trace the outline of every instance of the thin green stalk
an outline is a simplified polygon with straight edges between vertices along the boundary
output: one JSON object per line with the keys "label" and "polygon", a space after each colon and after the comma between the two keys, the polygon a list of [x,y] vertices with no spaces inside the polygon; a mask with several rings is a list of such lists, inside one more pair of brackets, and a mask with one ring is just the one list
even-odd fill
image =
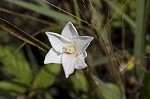
{"label": "thin green stalk", "polygon": [[40,41],[31,36],[18,28],[12,24],[5,20],[1,18],[0,19],[0,28],[15,36],[24,41],[34,46],[35,46],[44,51],[48,51],[49,50],[49,46],[46,45]]}
{"label": "thin green stalk", "polygon": [[84,74],[88,82],[91,89],[91,91],[90,91],[92,99],[104,99],[104,98],[100,92],[99,93],[99,88],[92,75],[88,67],[84,69],[83,70]]}

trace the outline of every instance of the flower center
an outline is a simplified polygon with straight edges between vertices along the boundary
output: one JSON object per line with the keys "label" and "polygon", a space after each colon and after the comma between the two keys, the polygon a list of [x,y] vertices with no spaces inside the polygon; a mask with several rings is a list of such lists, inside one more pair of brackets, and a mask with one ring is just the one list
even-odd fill
{"label": "flower center", "polygon": [[66,48],[63,48],[63,52],[69,54],[74,54],[76,52],[76,48],[75,45],[71,45]]}

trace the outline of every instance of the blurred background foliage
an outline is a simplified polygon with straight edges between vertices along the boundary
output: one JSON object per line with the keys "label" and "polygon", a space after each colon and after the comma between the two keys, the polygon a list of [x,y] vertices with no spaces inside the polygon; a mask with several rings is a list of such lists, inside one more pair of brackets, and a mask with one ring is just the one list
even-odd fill
{"label": "blurred background foliage", "polygon": [[[149,0],[1,0],[0,7],[0,18],[6,20],[14,25],[28,34],[27,38],[33,36],[40,41],[50,46],[49,42],[44,32],[49,31],[60,33],[65,24],[70,21],[75,25],[80,35],[89,35],[95,37],[88,49],[88,56],[85,60],[90,67],[90,69],[93,74],[99,89],[105,99],[121,99],[121,90],[119,90],[119,79],[114,77],[114,73],[115,69],[112,68],[115,62],[116,63],[115,67],[118,72],[117,74],[120,79],[125,90],[126,99],[150,99],[150,75],[149,60],[150,46],[149,19],[150,9],[149,4],[150,4]],[[37,48],[33,39],[32,41],[34,46],[28,44],[17,38],[18,37],[23,38],[23,34],[13,36],[10,33],[0,29],[0,99],[71,99],[93,99],[91,96],[92,91],[88,82],[82,72],[83,71],[76,71],[67,79],[65,78],[62,66],[55,64],[44,65],[43,63],[46,53]]]}

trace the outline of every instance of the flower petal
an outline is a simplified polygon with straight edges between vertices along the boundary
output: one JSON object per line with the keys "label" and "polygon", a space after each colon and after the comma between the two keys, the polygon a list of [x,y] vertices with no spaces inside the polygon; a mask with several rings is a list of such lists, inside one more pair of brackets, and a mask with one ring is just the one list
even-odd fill
{"label": "flower petal", "polygon": [[85,62],[85,57],[87,57],[87,52],[86,51],[84,52],[78,56],[77,57],[75,61],[75,68],[78,69],[82,69],[88,66],[87,65]]}
{"label": "flower petal", "polygon": [[75,68],[78,69],[82,69],[88,66],[87,65],[85,62],[85,59],[82,54],[76,58],[75,63]]}
{"label": "flower petal", "polygon": [[87,51],[83,52],[84,53],[78,56],[83,56],[84,58],[87,57],[87,52],[85,52]]}
{"label": "flower petal", "polygon": [[64,47],[65,47],[69,46],[72,42],[68,39],[64,37],[59,34],[51,32],[46,32],[46,36],[47,35],[50,42],[53,48],[58,52],[62,53],[63,46]]}
{"label": "flower petal", "polygon": [[52,48],[51,48],[48,53],[47,53],[45,57],[44,64],[52,63],[56,63],[60,64],[61,62],[61,57],[62,55],[57,52]]}
{"label": "flower petal", "polygon": [[68,78],[70,74],[72,74],[74,70],[75,59],[75,55],[73,55],[63,54],[62,57],[62,64],[65,74],[66,78]]}
{"label": "flower petal", "polygon": [[87,36],[78,36],[80,37],[73,38],[73,40],[76,46],[77,54],[78,55],[82,54],[84,51],[85,53],[85,51],[89,45],[90,43],[94,38],[95,37]]}
{"label": "flower petal", "polygon": [[71,39],[75,37],[78,37],[79,36],[77,30],[76,29],[71,22],[68,22],[62,31],[61,35],[69,39]]}

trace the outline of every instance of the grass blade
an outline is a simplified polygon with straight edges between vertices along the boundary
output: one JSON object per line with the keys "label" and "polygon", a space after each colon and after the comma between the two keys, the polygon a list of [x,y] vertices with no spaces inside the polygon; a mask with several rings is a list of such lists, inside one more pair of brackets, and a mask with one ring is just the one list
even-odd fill
{"label": "grass blade", "polygon": [[136,26],[137,24],[136,29],[137,31],[135,40],[134,51],[135,61],[136,59],[135,63],[136,61],[135,65],[136,63],[135,69],[137,78],[140,83],[142,81],[144,76],[144,72],[143,69],[146,64],[144,59],[140,56],[143,56],[145,52],[144,50],[145,46],[145,41],[144,43],[145,39],[146,27],[146,22],[148,14],[148,11],[149,7],[148,9],[149,0],[137,0],[137,16],[136,18],[137,22]]}
{"label": "grass blade", "polygon": [[24,41],[34,46],[35,46],[40,49],[44,51],[48,51],[49,50],[49,46],[46,45],[40,41],[31,36],[18,28],[12,24],[5,20],[1,18],[0,19],[0,28],[15,36]]}
{"label": "grass blade", "polygon": [[36,12],[41,14],[52,18],[56,20],[58,20],[62,22],[66,22],[70,21],[74,23],[76,23],[76,22],[72,17],[67,15],[60,12],[55,11],[51,9],[50,9],[40,6],[30,3],[20,0],[6,0],[6,1],[17,5],[25,8]]}

